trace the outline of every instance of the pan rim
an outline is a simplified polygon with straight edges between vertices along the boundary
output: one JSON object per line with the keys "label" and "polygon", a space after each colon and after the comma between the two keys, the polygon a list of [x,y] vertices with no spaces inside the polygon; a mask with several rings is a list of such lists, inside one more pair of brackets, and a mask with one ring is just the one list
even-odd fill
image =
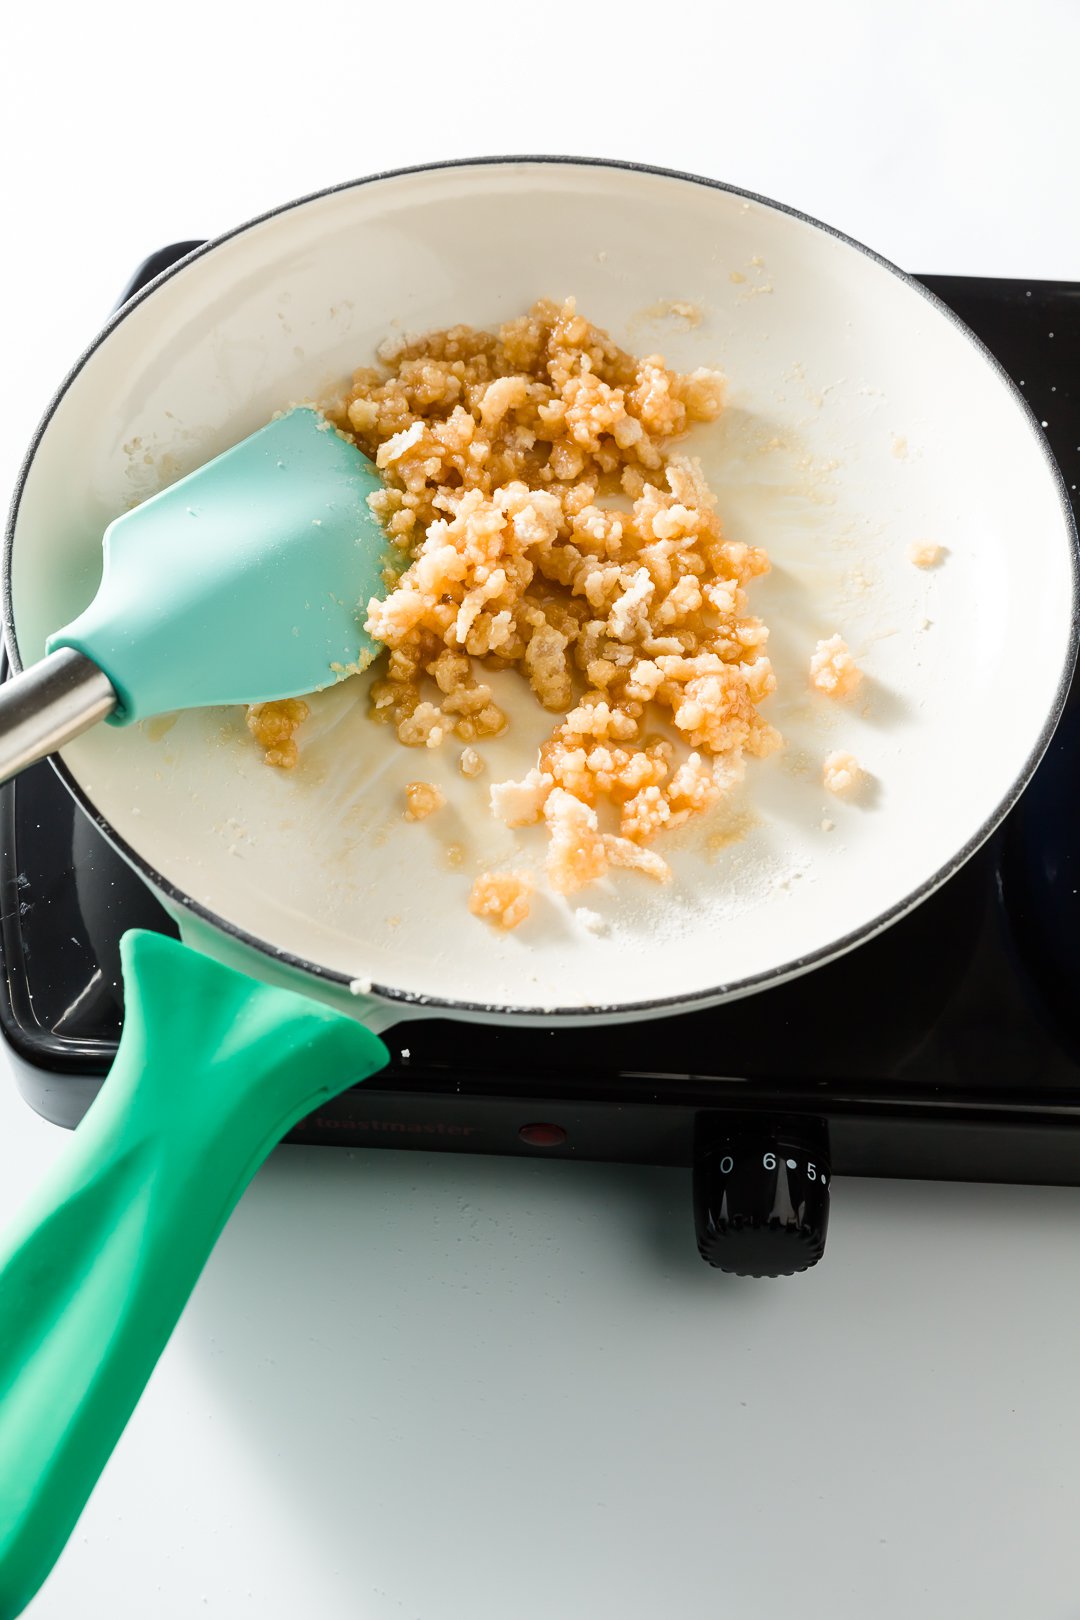
{"label": "pan rim", "polygon": [[[267,210],[194,248],[160,273],[116,311],[64,376],[35,430],[16,477],[3,539],[0,617],[11,668],[18,673],[23,668],[14,621],[11,579],[15,530],[27,477],[44,435],[61,402],[92,356],[134,310],[174,277],[227,242],[268,221],[323,198],[387,180],[447,170],[522,165],[578,167],[640,173],[700,186],[767,207],[820,231],[859,252],[918,294],[976,349],[1006,387],[1041,452],[1056,491],[1070,546],[1071,611],[1069,636],[1055,694],[1037,738],[1008,791],[958,852],[900,901],[829,944],[745,978],[683,995],[582,1006],[538,1006],[450,999],[371,982],[370,998],[406,1009],[435,1009],[451,1016],[523,1019],[538,1023],[581,1022],[691,1011],[760,992],[835,960],[898,921],[949,880],[989,838],[1017,803],[1048,747],[1065,706],[1080,646],[1080,555],[1076,519],[1060,469],[1028,401],[993,353],[953,310],[913,276],[855,238],[795,208],[758,193],[710,177],[630,160],[547,154],[494,154],[411,165],[377,172],[322,188]],[[280,967],[284,966],[348,992],[349,975],[274,946],[193,899],[140,855],[99,811],[62,759],[54,754],[49,762],[84,813],[146,882],[173,905]]]}

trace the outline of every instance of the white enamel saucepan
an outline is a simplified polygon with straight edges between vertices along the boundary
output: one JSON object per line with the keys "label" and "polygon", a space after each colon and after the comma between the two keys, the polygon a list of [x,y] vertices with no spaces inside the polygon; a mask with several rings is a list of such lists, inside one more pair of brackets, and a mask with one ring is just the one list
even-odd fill
{"label": "white enamel saucepan", "polygon": [[[487,783],[526,771],[551,721],[502,676],[513,725],[486,748],[487,776],[466,782],[450,749],[417,756],[367,719],[362,679],[315,699],[295,772],[267,769],[236,711],[187,711],[170,723],[91,731],[66,748],[58,767],[73,795],[177,917],[186,940],[223,964],[379,1027],[425,1013],[546,1025],[654,1017],[751,993],[823,963],[882,930],[946,881],[1014,804],[1050,738],[1073,670],[1078,572],[1073,524],[1061,479],[1024,400],[974,337],[923,289],[861,246],[789,209],[702,179],[605,162],[505,158],[372,177],[285,206],[192,253],[121,310],[66,380],[36,437],[15,497],[7,551],[6,641],[16,669],[40,657],[49,631],[77,615],[97,587],[102,529],[120,512],[254,431],[283,405],[331,392],[389,333],[504,321],[541,296],[575,295],[580,309],[637,353],[661,351],[679,369],[716,364],[729,378],[728,410],[689,442],[710,476],[727,532],[769,550],[774,572],[753,587],[752,606],[768,624],[779,689],[768,710],[788,746],[751,767],[737,803],[664,847],[675,877],[663,888],[629,872],[568,902],[543,893],[517,933],[500,935],[469,915],[466,895],[480,867],[540,862],[542,832],[504,830],[486,813]],[[27,1542],[61,1544],[246,1176],[312,1091],[267,1118],[222,1174],[221,1195],[157,1314],[154,1343],[126,1367],[126,1410],[65,1452],[96,1392],[68,1398],[55,1432],[27,1448],[26,1474],[86,1475],[43,1507],[0,1478],[0,1508],[13,1522],[10,1594],[21,1602],[49,1565]],[[856,702],[841,707],[809,691],[806,666],[817,639],[842,633],[867,676]],[[860,801],[841,804],[823,791],[821,761],[834,748],[853,752],[872,779]],[[448,807],[422,824],[401,819],[402,787],[419,774],[443,786]],[[143,1231],[169,1229],[136,1175],[100,1218],[149,1198]],[[908,551],[922,541],[945,548],[932,572],[913,567]],[[19,1352],[42,1384],[41,1333]],[[110,1376],[117,1333],[98,1337],[103,1379]],[[218,1061],[219,1028],[195,1052],[204,1067]],[[124,1311],[138,1315],[147,1299],[127,1276]],[[75,1144],[106,1109],[109,1081]],[[18,1379],[0,1341],[0,1383]]]}

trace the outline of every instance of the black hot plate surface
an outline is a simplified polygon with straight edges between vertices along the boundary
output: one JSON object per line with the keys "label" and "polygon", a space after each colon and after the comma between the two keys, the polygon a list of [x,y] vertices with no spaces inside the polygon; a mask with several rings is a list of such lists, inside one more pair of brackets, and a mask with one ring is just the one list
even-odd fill
{"label": "black hot plate surface", "polygon": [[[388,1032],[392,1068],[306,1124],[297,1135],[308,1140],[373,1140],[371,1131],[390,1131],[393,1144],[519,1151],[518,1115],[576,1121],[563,1152],[689,1163],[686,1120],[700,1107],[769,1108],[827,1117],[834,1137],[833,1167],[893,1174],[995,1174],[1005,1178],[1072,1179],[1064,1163],[1005,1164],[1003,1147],[979,1168],[976,1121],[1026,1123],[1038,1134],[1080,1123],[1080,912],[1080,833],[1074,808],[1080,797],[1080,695],[1074,690],[1058,733],[1032,785],[997,834],[944,888],[880,937],[802,979],[726,1006],[647,1024],[545,1031],[423,1020]],[[32,1102],[55,1119],[74,1124],[111,1061],[123,1016],[117,941],[129,926],[175,931],[165,913],[82,815],[46,764],[0,790],[0,877],[5,975],[0,996],[0,1020],[14,1048],[41,1072],[40,1086],[23,1081]],[[922,278],[972,326],[1021,385],[1047,434],[1075,503],[1080,473],[1080,302],[1080,285],[929,276]],[[966,1120],[972,1160],[917,1152],[918,1121]],[[176,256],[167,249],[144,267],[129,292]],[[504,1141],[485,1129],[505,1102]],[[477,1118],[477,1129],[445,1122]]]}

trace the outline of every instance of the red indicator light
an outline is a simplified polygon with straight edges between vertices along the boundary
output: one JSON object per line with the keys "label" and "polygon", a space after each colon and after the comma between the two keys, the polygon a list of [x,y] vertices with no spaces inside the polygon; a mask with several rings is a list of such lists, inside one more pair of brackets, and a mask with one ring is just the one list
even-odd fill
{"label": "red indicator light", "polygon": [[566,1141],[567,1133],[563,1127],[548,1123],[531,1123],[520,1127],[518,1133],[521,1140],[534,1147],[547,1148],[561,1145]]}

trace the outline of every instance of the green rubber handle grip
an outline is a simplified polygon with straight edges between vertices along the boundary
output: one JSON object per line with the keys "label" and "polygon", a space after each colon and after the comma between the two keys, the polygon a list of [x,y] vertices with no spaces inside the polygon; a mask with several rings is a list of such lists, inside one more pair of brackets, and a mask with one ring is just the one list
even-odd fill
{"label": "green rubber handle grip", "polygon": [[23,1212],[0,1255],[0,1620],[20,1614],[51,1570],[100,1475],[238,1198],[275,1143],[315,1105],[382,1068],[389,1058],[381,1039],[357,1022],[298,994],[270,988],[161,935],[135,931],[122,941],[126,1012],[120,1049],[108,1078],[50,1178]]}

